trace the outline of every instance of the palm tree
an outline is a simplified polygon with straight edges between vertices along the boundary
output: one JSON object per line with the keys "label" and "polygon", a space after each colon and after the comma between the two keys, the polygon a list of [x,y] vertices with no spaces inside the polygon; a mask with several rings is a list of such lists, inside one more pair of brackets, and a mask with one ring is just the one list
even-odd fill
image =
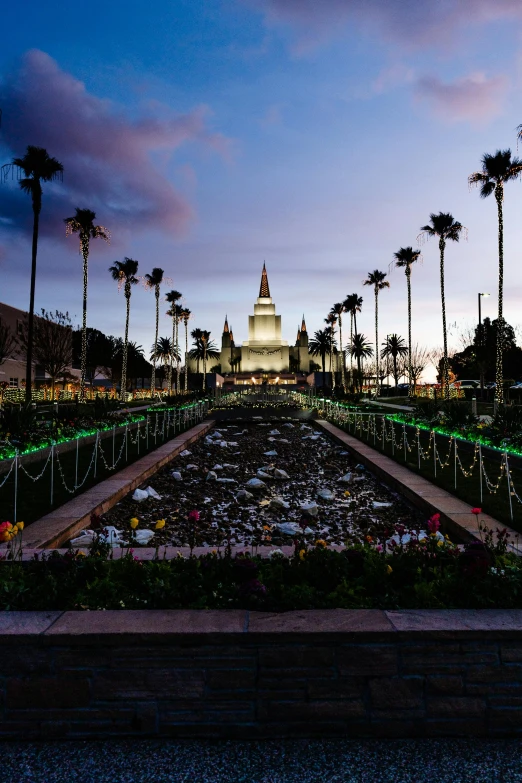
{"label": "palm tree", "polygon": [[364,285],[369,285],[374,287],[375,305],[375,351],[376,373],[376,397],[379,389],[379,368],[378,335],[378,297],[379,291],[389,287],[389,282],[385,280],[386,274],[378,270],[374,270],[372,273],[368,273],[368,278],[364,281]]}
{"label": "palm tree", "polygon": [[201,340],[203,347],[203,377],[202,386],[204,392],[206,388],[207,357],[207,353],[209,345],[211,332],[206,330],[202,330]]}
{"label": "palm tree", "polygon": [[332,309],[324,320],[324,322],[331,328],[331,337],[329,355],[329,365],[330,371],[332,378],[332,388],[336,387],[335,386],[335,374],[333,366],[333,356],[335,345],[335,327],[337,323],[337,318]]}
{"label": "palm tree", "polygon": [[171,339],[167,337],[159,337],[156,342],[151,348],[151,353],[150,357],[151,361],[159,363],[162,367],[165,374],[165,368],[170,368],[172,365],[172,361],[176,358],[175,348]]}
{"label": "palm tree", "polygon": [[130,314],[131,287],[139,282],[137,275],[138,267],[138,261],[125,257],[123,262],[117,261],[109,269],[113,279],[118,282],[118,290],[123,284],[126,301],[126,313],[125,332],[123,348],[122,368],[122,372],[120,388],[121,399],[126,401],[127,383],[128,343],[128,335]]}
{"label": "palm tree", "polygon": [[[182,298],[182,294],[176,290],[172,290],[165,295],[165,299],[171,306],[167,313],[168,316],[172,317],[172,343],[175,348],[176,354],[179,354],[178,333],[178,327],[179,323],[177,314],[176,303]],[[171,363],[169,368],[168,377],[168,386],[169,394],[172,394],[172,383],[173,367]],[[178,375],[176,387],[176,391],[179,392],[179,362],[178,364]]]}
{"label": "palm tree", "polygon": [[321,357],[323,380],[323,387],[325,384],[326,362],[326,354],[330,352],[332,347],[333,335],[331,327],[325,327],[324,329],[318,330],[314,333],[314,337],[310,340],[309,347],[309,351],[310,355],[315,356],[320,355]]}
{"label": "palm tree", "polygon": [[[351,350],[351,347],[353,343],[354,331],[357,336],[357,330],[356,315],[361,312],[363,299],[355,293],[347,296],[343,304],[346,312],[350,313],[350,383],[353,384],[353,354]],[[360,362],[359,360],[358,369],[360,375],[361,370]]]}
{"label": "palm tree", "polygon": [[179,393],[180,381],[180,374],[181,354],[179,348],[179,326],[180,322],[184,319],[184,309],[181,305],[177,304],[174,307],[174,316],[173,316],[176,320],[176,341],[175,348],[177,356],[176,361],[176,387],[177,393]]}
{"label": "palm tree", "polygon": [[15,171],[22,191],[31,195],[33,214],[32,256],[31,269],[30,300],[27,333],[26,369],[26,388],[25,395],[27,404],[32,401],[32,365],[34,334],[34,308],[36,269],[39,229],[39,220],[42,204],[42,183],[54,181],[63,178],[63,165],[55,158],[50,156],[44,148],[29,145],[23,158],[14,158],[11,163],[3,166],[1,170],[4,181],[8,178],[9,172],[13,176]]}
{"label": "palm tree", "polygon": [[402,337],[396,334],[387,335],[386,341],[382,345],[381,358],[386,358],[391,356],[393,361],[393,375],[396,387],[398,386],[399,376],[397,359],[408,354],[409,360],[409,368],[411,365],[411,352]]}
{"label": "palm tree", "polygon": [[[411,370],[412,364],[411,348],[412,344],[411,325],[411,269],[413,264],[418,261],[421,255],[420,250],[413,250],[410,246],[405,248],[401,247],[398,252],[394,253],[395,262],[395,266],[399,268],[404,268],[407,282],[408,318],[408,381],[410,387],[412,380]],[[411,395],[411,388],[409,392]]]}
{"label": "palm tree", "polygon": [[202,329],[196,328],[191,331],[191,336],[194,342],[195,347],[190,353],[192,358],[196,358],[196,373],[199,374],[199,363],[203,356],[203,351],[201,339],[203,334]]}
{"label": "palm tree", "polygon": [[363,374],[362,373],[362,361],[365,359],[370,358],[375,354],[371,344],[363,333],[358,333],[354,335],[350,351],[353,356],[357,359],[359,387],[360,391],[362,391]]}
{"label": "palm tree", "polygon": [[[164,275],[164,270],[160,268],[153,268],[152,273],[145,275],[145,285],[150,290],[154,290],[156,301],[155,337],[154,348],[154,355],[156,355],[157,351],[159,324],[159,308],[160,288]],[[156,385],[156,361],[154,358],[153,365],[151,383],[151,395],[154,397]]]}
{"label": "palm tree", "polygon": [[105,242],[110,242],[110,234],[106,228],[100,225],[95,225],[96,214],[92,210],[76,208],[74,217],[64,218],[66,226],[66,235],[79,234],[80,250],[83,260],[83,308],[82,331],[81,369],[80,392],[80,402],[85,400],[85,385],[87,350],[87,301],[88,279],[88,262],[91,239],[102,238]]}
{"label": "palm tree", "polygon": [[199,365],[201,360],[203,367],[203,389],[205,389],[206,379],[206,367],[207,359],[218,359],[220,355],[214,342],[210,338],[210,331],[202,330],[197,328],[190,333],[194,340],[194,348],[188,354],[189,357],[196,360],[196,370],[199,375]]}
{"label": "palm tree", "polygon": [[191,311],[187,308],[183,308],[181,315],[181,317],[184,323],[185,331],[185,366],[184,387],[184,391],[186,395],[188,388],[188,322],[191,316]]}
{"label": "palm tree", "polygon": [[345,386],[345,355],[342,348],[342,316],[346,311],[344,302],[334,303],[331,309],[331,313],[337,318],[339,325],[339,348],[341,356],[341,386],[344,392]]}
{"label": "palm tree", "polygon": [[449,399],[449,371],[447,341],[446,314],[445,301],[444,278],[444,264],[445,248],[448,240],[458,242],[460,238],[461,233],[467,231],[461,223],[456,221],[450,213],[445,213],[439,212],[438,214],[430,213],[430,219],[431,223],[426,225],[421,228],[421,232],[418,237],[418,241],[422,240],[426,237],[439,237],[440,264],[440,278],[442,311],[443,331],[443,375],[442,382],[445,399]]}
{"label": "palm tree", "polygon": [[[503,209],[504,185],[509,181],[518,178],[522,170],[522,161],[517,158],[511,158],[511,149],[497,150],[495,155],[485,154],[482,159],[482,170],[471,174],[468,179],[470,185],[481,185],[480,196],[485,199],[494,192],[497,204],[498,222],[499,293],[498,298],[498,324],[503,325]],[[503,328],[498,328],[497,333],[496,360],[496,381],[495,396],[497,404],[502,404],[504,400],[503,395],[503,347],[502,340]],[[519,138],[522,138],[522,126],[519,126]]]}

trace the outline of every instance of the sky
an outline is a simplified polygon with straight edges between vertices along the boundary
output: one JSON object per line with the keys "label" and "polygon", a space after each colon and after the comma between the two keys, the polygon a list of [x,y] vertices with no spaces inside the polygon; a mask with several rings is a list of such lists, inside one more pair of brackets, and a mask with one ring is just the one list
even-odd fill
{"label": "sky", "polygon": [[[26,0],[2,9],[3,38],[0,53],[0,165],[23,153],[28,144],[44,147],[64,165],[63,182],[44,186],[35,307],[69,312],[75,324],[81,319],[82,268],[77,237],[65,237],[64,221],[77,207],[94,209],[99,223],[111,231],[111,244],[93,241],[89,262],[88,324],[110,334],[123,335],[125,302],[107,268],[125,256],[137,259],[142,276],[158,265],[166,271],[165,291],[175,287],[192,313],[191,328],[209,329],[219,345],[226,313],[237,343],[247,338],[247,317],[257,296],[262,265],[266,262],[272,296],[282,320],[283,336],[292,344],[304,311],[309,333],[321,328],[331,306],[354,291],[365,299],[358,326],[373,341],[373,295],[362,282],[374,268],[387,272],[391,287],[380,295],[380,333],[407,334],[406,283],[403,271],[392,268],[393,254],[402,246],[417,246],[420,229],[434,212],[451,212],[468,230],[468,238],[446,248],[446,294],[451,343],[458,348],[458,332],[477,321],[477,292],[492,293],[483,303],[483,316],[496,317],[498,282],[496,201],[468,188],[468,175],[481,168],[482,155],[510,147],[517,156],[517,126],[522,123],[522,5],[519,0],[252,0],[108,0],[79,4]],[[0,183],[0,301],[28,309],[32,207],[15,180]],[[422,261],[413,272],[413,342],[435,348],[442,344],[438,248],[432,239],[421,245]],[[522,185],[516,181],[505,186],[505,318],[516,327],[521,321]],[[132,294],[130,338],[149,350],[154,338],[154,296],[141,286]],[[171,333],[166,303],[161,312],[160,335]]]}

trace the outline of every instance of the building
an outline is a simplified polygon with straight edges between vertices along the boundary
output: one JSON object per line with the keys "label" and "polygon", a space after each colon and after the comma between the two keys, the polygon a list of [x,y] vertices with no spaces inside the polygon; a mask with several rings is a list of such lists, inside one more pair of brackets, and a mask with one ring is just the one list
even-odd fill
{"label": "building", "polygon": [[[248,317],[248,339],[241,345],[236,344],[226,315],[222,337],[220,356],[221,375],[233,376],[235,383],[252,383],[252,378],[271,382],[296,383],[296,375],[302,374],[307,375],[310,371],[310,357],[308,349],[308,336],[304,316],[301,325],[298,329],[295,344],[290,346],[282,337],[281,316],[276,314],[276,308],[271,296],[265,263],[262,270],[259,295],[254,304],[254,313]],[[195,362],[189,359],[189,369],[194,372]]]}

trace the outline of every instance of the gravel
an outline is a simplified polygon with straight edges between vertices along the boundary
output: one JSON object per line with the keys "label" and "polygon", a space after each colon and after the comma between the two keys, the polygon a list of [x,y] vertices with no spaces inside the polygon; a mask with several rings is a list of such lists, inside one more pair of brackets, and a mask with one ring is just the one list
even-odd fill
{"label": "gravel", "polygon": [[30,743],[0,742],[0,783],[349,783],[483,783],[518,783],[522,781],[522,765],[519,740],[448,739],[426,740],[285,740],[248,742],[238,741],[192,741],[120,739],[95,742],[77,741]]}
{"label": "gravel", "polygon": [[[156,533],[150,545],[194,546],[253,545],[264,543],[279,546],[292,543],[292,535],[277,528],[280,523],[301,523],[305,516],[310,543],[319,538],[332,545],[358,541],[401,522],[407,529],[424,529],[425,522],[418,513],[376,479],[328,436],[306,425],[278,420],[274,428],[274,422],[222,426],[192,446],[186,456],[180,456],[146,482],[162,497],[136,502],[130,494],[103,516],[103,523],[128,532],[130,519],[137,516],[140,528],[154,529],[157,519],[166,519],[165,527]],[[300,507],[316,502],[320,512],[311,518]],[[190,510],[200,511],[200,519],[195,528],[187,518]],[[277,508],[269,500],[279,496],[288,507]],[[238,494],[246,488],[253,494],[248,500],[238,499]],[[253,478],[259,486],[247,485]]]}

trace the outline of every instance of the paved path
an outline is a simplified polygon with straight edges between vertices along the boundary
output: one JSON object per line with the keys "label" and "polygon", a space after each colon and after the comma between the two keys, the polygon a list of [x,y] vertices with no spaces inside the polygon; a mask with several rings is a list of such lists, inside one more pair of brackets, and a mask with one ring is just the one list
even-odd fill
{"label": "paved path", "polygon": [[142,740],[134,738],[128,740],[110,739],[97,742],[78,741],[29,743],[0,743],[0,783],[522,783],[522,763],[519,740],[366,740],[292,740],[244,742],[174,741]]}

